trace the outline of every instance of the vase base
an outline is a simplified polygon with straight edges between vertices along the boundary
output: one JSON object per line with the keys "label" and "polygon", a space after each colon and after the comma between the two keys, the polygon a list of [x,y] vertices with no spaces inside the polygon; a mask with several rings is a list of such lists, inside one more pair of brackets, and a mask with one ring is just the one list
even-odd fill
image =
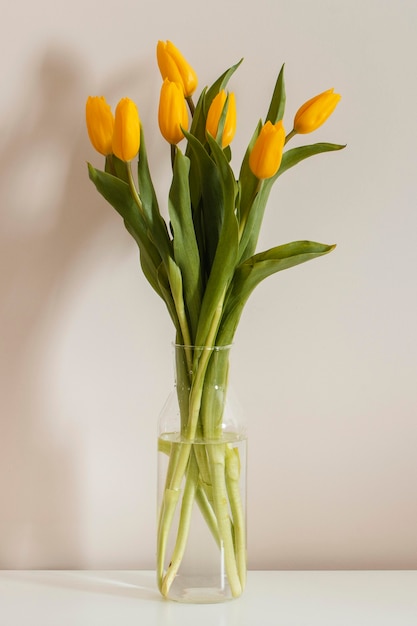
{"label": "vase base", "polygon": [[212,585],[210,580],[205,577],[193,577],[177,576],[170,589],[167,598],[169,600],[181,603],[204,604],[211,604],[227,602],[233,599],[230,589],[228,585],[222,588],[216,585]]}

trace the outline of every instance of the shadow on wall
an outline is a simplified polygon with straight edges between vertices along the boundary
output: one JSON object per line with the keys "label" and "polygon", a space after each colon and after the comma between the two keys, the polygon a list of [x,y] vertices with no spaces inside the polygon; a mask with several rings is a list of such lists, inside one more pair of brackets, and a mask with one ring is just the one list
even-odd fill
{"label": "shadow on wall", "polygon": [[[60,312],[77,258],[114,217],[113,212],[95,192],[87,176],[85,160],[90,153],[84,122],[84,111],[87,82],[83,63],[72,54],[51,48],[42,58],[37,75],[33,73],[9,118],[6,143],[2,147],[0,170],[3,174],[0,186],[0,231],[2,260],[0,264],[0,322],[1,334],[0,379],[0,569],[26,568],[83,567],[82,500],[83,479],[80,454],[82,435],[74,426],[63,402],[51,411],[46,393],[48,384],[40,371],[48,325]],[[130,67],[105,89],[109,99],[123,96],[124,85],[135,83],[147,87],[146,69]],[[121,244],[116,242],[111,254],[124,258],[130,242],[127,236]]]}

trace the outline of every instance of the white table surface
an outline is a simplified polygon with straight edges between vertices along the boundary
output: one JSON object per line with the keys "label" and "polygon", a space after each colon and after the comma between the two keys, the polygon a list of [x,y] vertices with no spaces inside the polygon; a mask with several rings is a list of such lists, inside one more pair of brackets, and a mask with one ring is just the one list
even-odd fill
{"label": "white table surface", "polygon": [[154,573],[149,571],[0,571],[0,626],[151,626],[155,625],[180,626],[417,626],[417,571],[293,571],[250,571],[248,577],[247,587],[241,599],[215,605],[187,605],[163,600],[156,589]]}

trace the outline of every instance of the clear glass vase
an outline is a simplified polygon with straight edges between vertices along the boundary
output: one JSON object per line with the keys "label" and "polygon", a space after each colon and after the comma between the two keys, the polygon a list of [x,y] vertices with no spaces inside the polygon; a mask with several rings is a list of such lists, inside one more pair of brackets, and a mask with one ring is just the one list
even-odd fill
{"label": "clear glass vase", "polygon": [[240,411],[236,409],[228,382],[230,346],[205,348],[175,345],[175,386],[162,411],[159,422],[158,445],[158,521],[157,544],[157,577],[159,589],[164,597],[180,602],[207,603],[219,602],[239,597],[245,587],[246,571],[246,429]]}

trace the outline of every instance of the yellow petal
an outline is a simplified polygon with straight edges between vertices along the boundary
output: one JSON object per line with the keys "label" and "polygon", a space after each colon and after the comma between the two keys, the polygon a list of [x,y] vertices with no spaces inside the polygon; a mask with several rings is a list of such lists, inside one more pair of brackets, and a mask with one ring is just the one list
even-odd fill
{"label": "yellow petal", "polygon": [[254,175],[259,179],[265,179],[270,178],[275,175],[279,168],[281,163],[283,150],[285,142],[285,131],[281,120],[274,125],[269,120],[262,128],[254,145],[249,158],[249,166]]}
{"label": "yellow petal", "polygon": [[320,93],[303,104],[298,110],[294,119],[294,129],[297,133],[304,134],[312,132],[321,126],[329,117],[333,112],[341,98],[340,94],[335,94],[333,88]]}
{"label": "yellow petal", "polygon": [[140,122],[137,108],[135,103],[128,98],[124,98],[117,104],[115,115],[115,122],[112,146],[114,154],[120,159],[127,162],[132,160],[138,152],[140,145]]}
{"label": "yellow petal", "polygon": [[222,148],[224,148],[230,144],[236,132],[236,106],[234,93],[230,93],[227,97],[225,90],[221,90],[213,99],[207,115],[206,126],[206,130],[212,137],[216,138],[217,136],[219,123],[227,99],[227,111],[221,140]]}
{"label": "yellow petal", "polygon": [[86,107],[86,121],[88,134],[93,147],[100,153],[106,156],[112,153],[112,141],[114,126],[114,117],[110,107],[103,96],[91,96],[87,98]]}
{"label": "yellow petal", "polygon": [[179,83],[182,87],[185,98],[191,96],[194,92],[198,83],[198,79],[194,70],[181,53],[170,41],[159,41],[157,45],[157,60],[163,81],[166,77],[172,82]]}
{"label": "yellow petal", "polygon": [[180,142],[184,137],[182,129],[188,130],[188,115],[181,84],[177,83],[165,79],[161,88],[158,115],[158,120],[160,131],[163,136],[170,144],[174,145]]}

